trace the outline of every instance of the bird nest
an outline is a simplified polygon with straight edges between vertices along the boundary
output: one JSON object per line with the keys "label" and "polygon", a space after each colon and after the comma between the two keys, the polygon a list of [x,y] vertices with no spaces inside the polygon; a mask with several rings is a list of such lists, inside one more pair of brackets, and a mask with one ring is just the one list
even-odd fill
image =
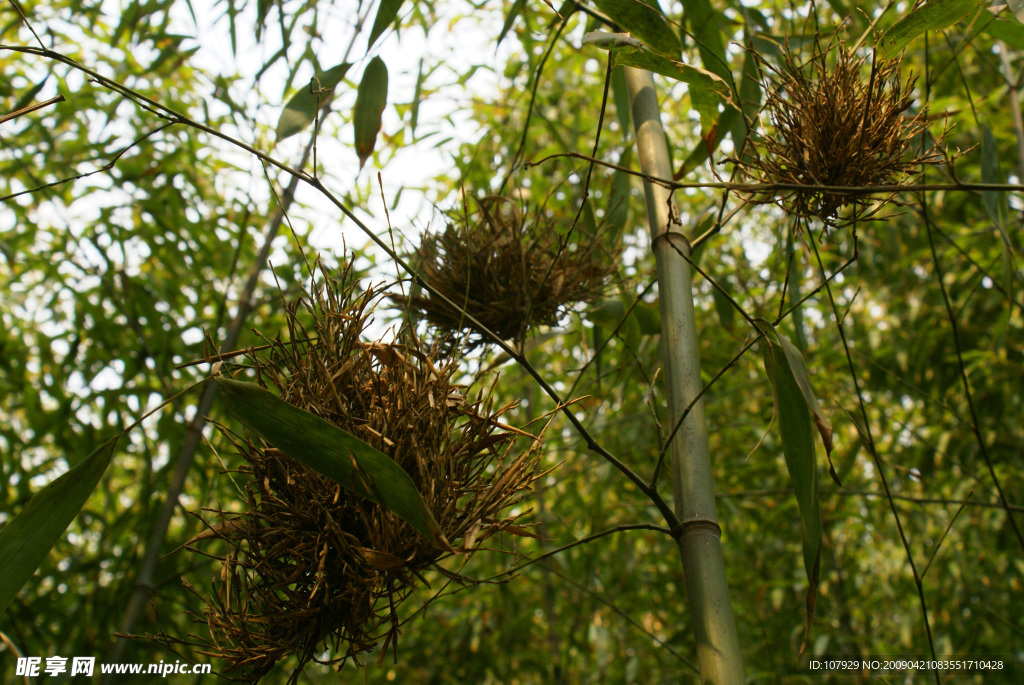
{"label": "bird nest", "polygon": [[430,292],[394,298],[397,305],[424,318],[443,334],[452,337],[465,336],[465,346],[470,349],[492,341],[489,331],[503,339],[522,343],[528,331],[540,325],[555,325],[564,313],[580,303],[591,303],[598,298],[614,272],[617,258],[609,254],[597,237],[577,229],[569,236],[563,236],[556,220],[543,207],[524,217],[512,199],[501,197],[490,197],[480,201],[476,212],[463,211],[440,233],[424,233],[417,255],[423,282],[456,306],[452,305]]}
{"label": "bird nest", "polygon": [[[227,663],[223,673],[235,680],[256,682],[286,656],[298,658],[288,682],[295,682],[309,661],[339,665],[381,645],[381,657],[395,646],[401,624],[397,610],[429,569],[457,582],[473,582],[441,565],[454,551],[464,558],[495,534],[533,535],[502,512],[522,499],[537,476],[539,439],[498,421],[514,404],[495,407],[491,394],[494,383],[470,396],[468,389],[452,382],[457,367],[434,349],[422,350],[410,336],[403,345],[360,341],[381,293],[374,289],[358,294],[348,270],[340,281],[326,275],[300,301],[286,304],[287,335],[266,340],[266,347],[246,353],[259,383],[289,402],[351,433],[395,460],[410,476],[453,550],[443,551],[392,512],[308,468],[255,437],[217,425],[245,461],[238,471],[245,477],[243,511],[206,510],[200,515],[208,529],[188,544],[194,552],[214,538],[227,541],[227,553],[214,556],[222,566],[209,594],[191,588],[206,607],[195,619],[205,626],[204,635],[169,641],[188,644]],[[519,435],[531,438],[528,450],[515,446]]]}
{"label": "bird nest", "polygon": [[[838,39],[824,48],[816,38],[810,59],[800,65],[787,47],[780,68],[773,67],[757,54],[771,127],[763,133],[760,142],[748,150],[750,156],[730,159],[757,182],[775,186],[771,192],[747,196],[750,203],[775,203],[790,214],[804,219],[817,218],[827,226],[840,227],[871,218],[900,191],[897,187],[880,193],[864,190],[871,187],[900,186],[906,177],[926,166],[944,163],[947,157],[938,149],[946,131],[926,150],[921,141],[927,127],[927,107],[911,115],[912,93],[916,79],[901,80],[900,59],[869,61]],[[805,189],[792,186],[817,186]]]}

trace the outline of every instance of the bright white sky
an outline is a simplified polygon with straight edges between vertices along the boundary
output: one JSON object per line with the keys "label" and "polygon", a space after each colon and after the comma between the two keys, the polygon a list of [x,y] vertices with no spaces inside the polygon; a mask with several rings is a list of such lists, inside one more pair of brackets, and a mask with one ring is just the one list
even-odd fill
{"label": "bright white sky", "polygon": [[[388,103],[409,103],[413,98],[421,56],[427,64],[443,60],[451,67],[439,69],[427,79],[423,89],[441,89],[420,105],[416,137],[434,133],[427,141],[405,146],[379,170],[370,159],[360,173],[350,125],[342,129],[340,141],[326,135],[318,139],[318,163],[335,179],[326,183],[337,197],[343,195],[357,184],[373,183],[374,203],[356,210],[370,213],[363,219],[381,235],[387,227],[375,175],[380,170],[389,207],[404,186],[398,207],[390,210],[392,224],[398,232],[412,236],[431,219],[433,198],[418,189],[429,187],[429,179],[451,169],[451,156],[461,143],[477,139],[482,133],[469,117],[467,99],[471,93],[486,97],[501,87],[499,75],[488,69],[479,69],[466,86],[450,85],[471,63],[499,68],[518,45],[510,34],[497,54],[493,45],[501,29],[501,17],[473,10],[465,1],[437,3],[445,18],[433,25],[426,36],[421,29],[404,30],[400,40],[390,28],[368,56],[365,43],[379,3],[370,4],[364,31],[358,36],[346,61],[355,63],[347,75],[348,86],[339,89],[333,108],[350,111],[355,101],[355,88],[369,59],[377,54],[386,62],[389,73]],[[264,74],[257,85],[252,79],[258,70],[281,47],[274,9],[261,45],[256,43],[255,32],[238,32],[238,59],[231,52],[227,18],[218,10],[203,9],[195,2],[199,33],[181,2],[175,30],[183,34],[198,35],[201,47],[192,60],[210,73],[242,73],[247,90],[233,93],[256,113],[257,120],[273,129],[292,90],[285,82],[288,67],[282,62]],[[341,214],[313,190],[302,185],[298,198],[316,209],[300,214],[312,218],[314,229],[309,241],[316,250],[340,250],[343,236],[349,246],[363,246],[368,240],[357,227],[349,224],[340,232]],[[340,8],[324,3],[319,32],[330,40],[315,40],[313,46],[324,69],[342,62],[352,37],[356,3],[342,2]],[[309,131],[291,137],[271,153],[284,162],[296,164],[308,139]],[[236,179],[242,187],[251,187],[262,198],[267,191],[258,165],[251,161],[240,165],[252,169],[257,179]],[[404,126],[392,105],[384,111],[382,135],[397,133]],[[236,20],[240,27],[254,27],[256,3],[247,3],[246,12]],[[313,71],[304,66],[291,86],[306,84]],[[413,3],[405,3],[400,13],[407,14]],[[296,42],[291,51],[296,54],[304,47]],[[440,147],[433,147],[436,141],[451,139]],[[444,119],[450,114],[454,125]],[[307,37],[303,32],[295,40]]]}

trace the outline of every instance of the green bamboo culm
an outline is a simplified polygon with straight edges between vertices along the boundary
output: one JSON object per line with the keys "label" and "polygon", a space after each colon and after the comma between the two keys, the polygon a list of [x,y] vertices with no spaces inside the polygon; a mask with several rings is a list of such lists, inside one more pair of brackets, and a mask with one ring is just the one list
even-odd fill
{"label": "green bamboo culm", "polygon": [[[670,446],[676,513],[681,523],[675,537],[681,554],[702,683],[722,685],[745,685],[745,676],[726,577],[715,500],[703,399],[694,404]],[[669,426],[673,427],[702,388],[689,263],[684,258],[690,254],[689,242],[671,217],[671,194],[667,188],[644,181],[652,249],[656,262],[662,327],[661,344],[667,390]],[[645,176],[670,180],[673,176],[653,78],[649,71],[626,67],[625,72],[641,169]]]}

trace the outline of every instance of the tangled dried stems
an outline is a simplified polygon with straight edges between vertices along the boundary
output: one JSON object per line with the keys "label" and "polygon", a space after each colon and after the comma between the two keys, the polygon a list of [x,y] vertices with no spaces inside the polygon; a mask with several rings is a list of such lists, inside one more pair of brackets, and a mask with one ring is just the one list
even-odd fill
{"label": "tangled dried stems", "polygon": [[775,203],[790,214],[804,219],[816,218],[835,228],[870,219],[896,195],[895,191],[874,199],[859,188],[897,184],[926,165],[944,164],[946,157],[939,147],[947,131],[924,152],[910,153],[911,146],[922,146],[919,137],[927,133],[927,106],[911,117],[907,113],[913,103],[912,92],[917,78],[903,84],[899,59],[874,61],[869,65],[836,37],[826,48],[815,38],[812,57],[801,65],[786,46],[781,67],[776,69],[754,52],[764,76],[761,80],[772,125],[745,158],[730,159],[759,183],[834,186],[850,190],[831,191],[797,189],[747,197],[751,203]]}
{"label": "tangled dried stems", "polygon": [[524,218],[513,200],[503,197],[489,197],[480,201],[476,212],[462,210],[441,233],[425,233],[417,252],[419,266],[425,282],[462,308],[456,309],[429,293],[393,298],[399,307],[423,317],[443,334],[455,337],[462,333],[467,334],[464,344],[469,350],[490,341],[485,331],[466,318],[467,313],[501,338],[521,343],[530,329],[540,325],[554,325],[565,311],[580,303],[591,303],[601,294],[615,270],[617,255],[608,253],[598,238],[576,229],[571,240],[562,239],[556,221],[542,207]]}
{"label": "tangled dried stems", "polygon": [[[168,641],[189,644],[226,662],[225,674],[236,680],[256,682],[284,658],[295,655],[298,663],[288,682],[295,682],[307,662],[340,663],[368,652],[383,640],[381,656],[396,645],[400,624],[397,609],[429,568],[459,582],[473,582],[438,564],[449,556],[395,515],[247,435],[239,435],[219,426],[246,462],[238,471],[245,476],[245,508],[240,514],[207,509],[209,531],[191,542],[195,552],[200,538],[227,540],[228,552],[214,556],[222,566],[209,594],[193,589],[206,606],[198,621],[206,626],[206,635]],[[405,344],[365,343],[360,340],[380,294],[374,289],[358,294],[348,270],[339,282],[325,273],[304,300],[286,305],[287,337],[269,339],[267,352],[247,354],[261,386],[273,388],[288,402],[321,417],[355,435],[398,462],[411,477],[446,537],[467,555],[496,533],[530,534],[502,511],[520,501],[537,475],[538,440],[522,451],[515,448],[515,436],[527,434],[500,423],[498,418],[514,405],[493,407],[493,384],[468,398],[467,389],[452,382],[456,364],[440,359],[436,349],[421,351],[412,337]]]}

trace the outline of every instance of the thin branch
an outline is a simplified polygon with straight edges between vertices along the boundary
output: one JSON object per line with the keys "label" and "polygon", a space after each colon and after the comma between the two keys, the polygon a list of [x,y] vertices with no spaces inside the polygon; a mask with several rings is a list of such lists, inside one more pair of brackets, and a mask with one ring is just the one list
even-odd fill
{"label": "thin branch", "polygon": [[[826,279],[824,285],[832,309],[835,322],[843,347],[863,424],[862,428],[854,422],[855,427],[861,432],[874,462],[876,470],[884,488],[913,577],[917,590],[932,659],[936,659],[936,656],[922,580],[919,574],[897,509],[895,505],[881,459],[876,448],[859,380],[845,333],[843,321],[830,286]],[[810,241],[821,274],[824,280],[825,269],[816,241]]]}
{"label": "thin branch", "polygon": [[955,522],[975,492],[972,490],[951,519],[948,524],[942,535],[936,544],[931,555],[922,570],[922,577],[925,576],[941,546]]}
{"label": "thin branch", "polygon": [[768,183],[700,182],[679,182],[669,179],[655,177],[614,163],[596,159],[584,154],[575,152],[554,153],[536,161],[523,163],[524,168],[530,168],[561,157],[591,161],[599,165],[637,177],[654,184],[671,189],[718,189],[754,193],[763,193],[773,191],[808,191],[853,194],[864,194],[927,191],[1024,191],[1024,184],[994,183],[973,183],[956,181],[952,183],[910,184],[892,184],[872,186],[837,186],[817,184]]}
{"label": "thin branch", "polygon": [[54,97],[42,102],[29,105],[20,109],[0,117],[0,124],[7,122],[21,116],[44,108],[57,103],[66,101],[63,95],[58,95]]}
{"label": "thin branch", "polygon": [[[572,223],[564,235],[560,236],[558,248],[554,257],[551,261],[545,274],[536,287],[535,294],[539,294],[547,283],[552,273],[565,251],[589,200],[589,191],[593,173],[596,164],[592,162],[588,164],[588,169],[578,210]],[[605,118],[613,64],[611,52],[609,53],[606,70],[603,93],[596,133],[593,147],[592,156],[596,158],[598,151]],[[524,320],[529,321],[533,311],[534,297],[528,304]],[[595,235],[590,239],[596,239]]]}
{"label": "thin branch", "polygon": [[178,122],[167,122],[149,131],[135,140],[115,154],[106,164],[90,171],[63,178],[28,189],[13,193],[0,197],[0,202],[4,202],[24,195],[37,193],[56,186],[68,183],[111,170],[122,156],[151,136],[176,124]]}
{"label": "thin branch", "polygon": [[[891,494],[892,499],[909,502],[918,505],[924,505],[935,504],[947,506],[964,506],[1003,509],[1003,504],[999,502],[984,502],[962,499],[916,497],[908,495]],[[723,498],[753,498],[785,496],[793,493],[792,488],[777,488],[775,489],[747,490],[728,492],[717,496]],[[865,497],[872,498],[888,498],[889,496],[884,491],[853,489],[846,488],[833,491],[836,495]],[[1010,508],[1015,511],[1024,512],[1024,506],[1011,503]]]}
{"label": "thin branch", "polygon": [[577,546],[589,543],[611,534],[635,530],[649,530],[671,536],[671,530],[661,526],[643,523],[644,524],[625,524],[612,527],[579,539],[530,559],[509,569],[486,579],[488,581],[493,581],[506,576],[512,575],[533,564],[557,555],[567,550]]}
{"label": "thin branch", "polygon": [[551,569],[552,573],[558,576],[568,583],[601,602],[637,630],[649,637],[674,658],[687,666],[695,673],[699,673],[698,666],[678,653],[673,647],[649,631],[611,600],[587,588],[576,580],[555,569]]}
{"label": "thin branch", "polygon": [[41,48],[46,49],[40,38],[17,1],[18,0],[8,0],[18,14],[25,25],[30,31]]}
{"label": "thin branch", "polygon": [[[518,148],[510,163],[509,169],[501,184],[501,188],[505,187],[517,167],[519,161],[522,157],[525,147],[528,135],[529,126],[532,115],[541,78],[545,65],[567,24],[573,12],[569,12],[560,21],[557,29],[552,37],[550,45],[539,63],[532,88],[522,135]],[[574,11],[580,7],[575,7]]]}
{"label": "thin branch", "polygon": [[947,313],[947,319],[950,323],[960,376],[971,418],[970,425],[991,478],[1006,511],[1008,520],[1023,551],[1024,549],[1024,539],[1007,501],[999,478],[994,469],[985,439],[982,435],[972,393],[966,371],[966,366],[961,345],[958,325],[944,280],[944,273],[935,246],[927,200],[922,198],[921,212],[927,231],[931,253],[936,274],[936,281],[939,286]]}

